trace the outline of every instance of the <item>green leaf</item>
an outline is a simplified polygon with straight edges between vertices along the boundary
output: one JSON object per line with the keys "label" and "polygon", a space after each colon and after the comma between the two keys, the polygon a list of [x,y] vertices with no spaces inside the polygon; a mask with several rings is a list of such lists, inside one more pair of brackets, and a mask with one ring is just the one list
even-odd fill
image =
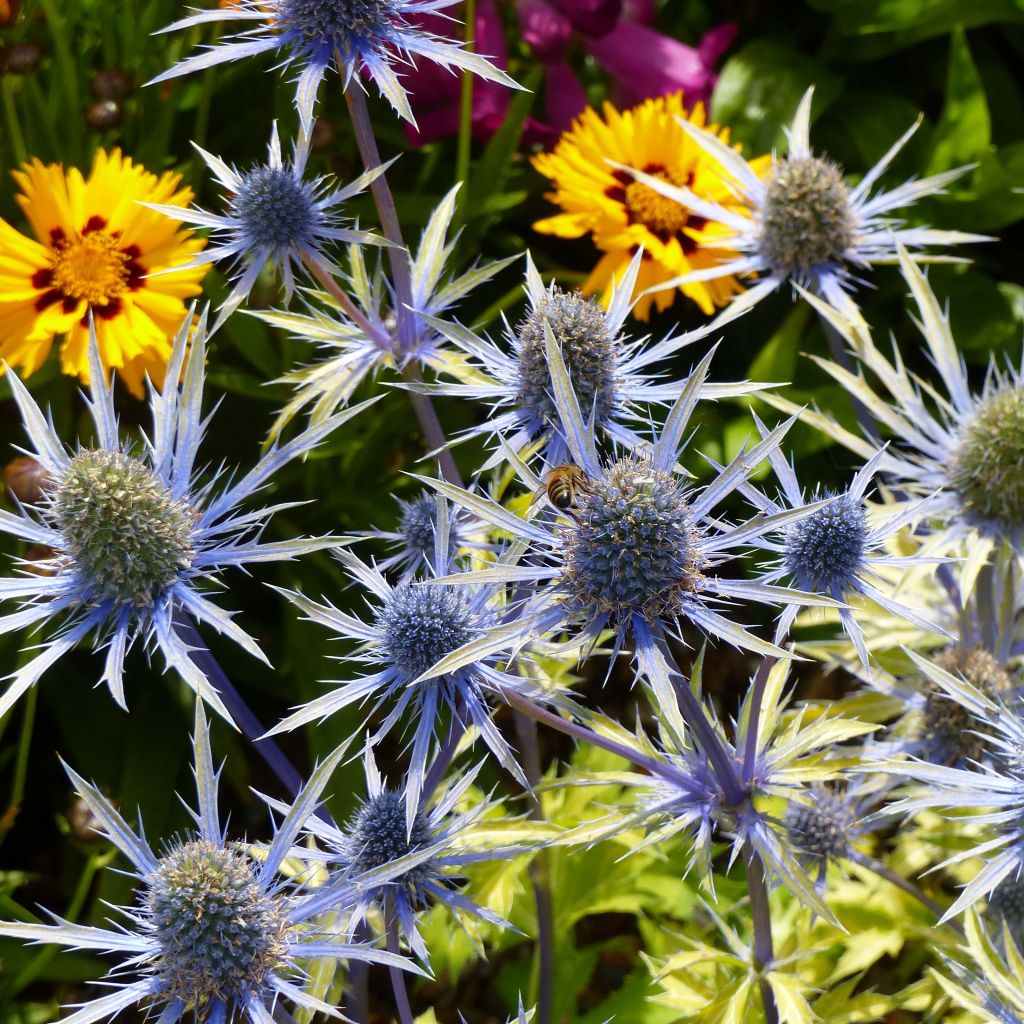
{"label": "green leaf", "polygon": [[991,143],[991,124],[988,106],[981,80],[969,48],[964,30],[959,27],[952,32],[947,76],[945,105],[939,122],[933,134],[933,148],[927,172],[935,173],[977,160],[988,150]]}
{"label": "green leaf", "polygon": [[784,384],[792,380],[796,367],[800,342],[811,315],[811,309],[804,302],[793,306],[778,329],[763,347],[752,362],[747,372],[747,377],[754,381],[770,381]]}
{"label": "green leaf", "polygon": [[778,42],[758,40],[749,44],[729,59],[723,68],[712,101],[711,111],[713,121],[731,126],[734,137],[745,144],[747,157],[755,157],[774,148],[785,151],[786,142],[783,130],[791,121],[801,97],[810,85],[816,85],[814,110],[817,115],[838,96],[842,86],[841,78],[816,60]]}

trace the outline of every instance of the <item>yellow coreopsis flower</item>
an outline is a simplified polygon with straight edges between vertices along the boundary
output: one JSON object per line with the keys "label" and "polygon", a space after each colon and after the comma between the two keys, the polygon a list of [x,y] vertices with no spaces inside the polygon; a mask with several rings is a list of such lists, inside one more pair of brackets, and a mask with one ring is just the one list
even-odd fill
{"label": "yellow coreopsis flower", "polygon": [[[675,286],[640,295],[658,284],[735,257],[734,251],[707,245],[728,230],[722,225],[708,223],[613,165],[618,164],[638,169],[729,207],[736,203],[723,167],[687,135],[676,119],[682,117],[701,127],[705,125],[704,105],[698,103],[690,113],[685,110],[681,92],[648,100],[633,109],[620,112],[606,102],[602,114],[587,108],[551,151],[532,158],[535,167],[554,182],[555,190],[547,195],[565,211],[534,223],[535,231],[573,239],[589,234],[604,253],[583,287],[584,294],[609,293],[612,281],[621,278],[640,245],[646,254],[636,283],[634,316],[646,321],[653,302],[661,312],[673,303],[677,290]],[[743,287],[732,276],[684,284],[678,288],[709,315]],[[752,162],[753,168],[768,168],[768,156]],[[728,130],[712,128],[726,142]]]}
{"label": "yellow coreopsis flower", "polygon": [[141,397],[146,373],[159,386],[177,332],[187,311],[184,300],[199,293],[206,266],[163,272],[187,261],[206,244],[177,221],[140,205],[145,202],[186,206],[194,195],[189,188],[180,188],[181,175],[166,173],[158,177],[116,150],[97,152],[87,179],[76,169],[34,160],[12,173],[22,193],[16,197],[36,236],[34,241],[0,219],[0,359],[29,376],[44,364],[56,336],[65,336],[60,352],[62,371],[88,383],[89,314],[95,321],[100,353],[105,367],[116,370],[133,393]]}

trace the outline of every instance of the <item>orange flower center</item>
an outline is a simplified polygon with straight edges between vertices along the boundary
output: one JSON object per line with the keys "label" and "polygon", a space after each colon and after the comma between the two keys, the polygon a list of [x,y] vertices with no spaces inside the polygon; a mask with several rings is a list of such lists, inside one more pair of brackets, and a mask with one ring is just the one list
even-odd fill
{"label": "orange flower center", "polygon": [[[632,217],[643,224],[657,234],[677,234],[688,224],[688,210],[680,204],[660,194],[644,183],[635,180],[625,185],[625,203]],[[679,186],[689,184],[691,176],[678,170],[659,167],[644,168],[650,175],[668,183]]]}
{"label": "orange flower center", "polygon": [[69,242],[55,254],[53,262],[53,286],[69,297],[85,300],[91,304],[103,304],[127,290],[129,255],[117,245],[117,240],[104,230],[97,230]]}
{"label": "orange flower center", "polygon": [[146,270],[138,261],[141,251],[137,245],[122,246],[118,232],[108,230],[106,220],[98,215],[89,218],[81,233],[69,236],[60,228],[53,229],[50,234],[52,256],[49,267],[38,271],[33,275],[32,284],[43,291],[36,301],[36,308],[40,311],[58,302],[62,303],[65,312],[72,312],[81,301],[85,301],[99,317],[106,318],[116,316],[122,309],[121,296],[142,286]]}

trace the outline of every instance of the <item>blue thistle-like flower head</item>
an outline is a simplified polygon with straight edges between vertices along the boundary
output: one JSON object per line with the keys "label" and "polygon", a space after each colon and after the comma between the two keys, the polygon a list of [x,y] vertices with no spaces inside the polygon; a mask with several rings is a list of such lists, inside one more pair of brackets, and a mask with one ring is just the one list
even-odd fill
{"label": "blue thistle-like flower head", "polygon": [[247,298],[264,266],[270,262],[281,275],[287,300],[295,289],[295,275],[308,262],[329,274],[336,269],[323,250],[329,243],[382,244],[384,240],[370,232],[341,227],[338,207],[367,187],[385,170],[385,166],[374,168],[340,189],[330,190],[324,177],[306,178],[309,142],[305,135],[296,142],[290,162],[284,163],[276,122],[269,143],[267,161],[242,172],[217,157],[195,146],[226,193],[226,211],[218,215],[200,209],[148,204],[157,211],[213,231],[212,244],[194,256],[187,266],[226,261],[232,266],[234,286],[222,305],[214,330]]}
{"label": "blue thistle-like flower head", "polygon": [[181,844],[164,855],[148,879],[142,912],[159,949],[153,963],[154,973],[167,996],[185,1003],[209,1001],[243,1002],[248,992],[263,988],[271,972],[282,965],[287,953],[287,919],[282,901],[264,890],[257,873],[257,863],[243,853],[201,838]]}
{"label": "blue thistle-like flower head", "polygon": [[[809,142],[813,86],[803,96],[788,132],[788,155],[774,158],[767,174],[761,173],[714,133],[680,118],[680,124],[692,139],[722,165],[745,209],[728,208],[695,194],[691,189],[633,168],[622,168],[654,191],[681,204],[688,211],[727,229],[714,237],[714,246],[726,245],[737,251],[737,257],[659,285],[660,289],[737,275],[758,278],[733,301],[747,309],[788,281],[820,296],[851,323],[864,324],[856,304],[849,295],[864,270],[877,264],[893,262],[900,247],[915,250],[989,240],[986,236],[907,225],[890,215],[927,196],[941,193],[971,168],[965,166],[907,182],[890,191],[872,191],[885,170],[921,124],[920,118],[855,185],[851,183],[835,163],[814,153]],[[924,250],[914,257],[923,263],[936,258]]]}
{"label": "blue thistle-like flower head", "polygon": [[828,592],[846,592],[855,586],[858,574],[865,569],[866,544],[870,534],[866,512],[862,503],[848,494],[840,494],[812,514],[789,527],[785,543],[784,566],[802,589]]}
{"label": "blue thistle-like flower head", "polygon": [[710,559],[702,548],[703,533],[692,513],[684,480],[671,472],[657,468],[648,460],[627,456],[613,463],[579,495],[574,518],[563,535],[564,567],[561,579],[575,610],[591,621],[610,615],[620,620],[636,615],[647,621],[684,614],[686,602],[704,583],[702,572]]}
{"label": "blue thistle-like flower head", "polygon": [[[309,819],[306,828],[327,853],[312,855],[336,867],[341,878],[371,879],[375,872],[383,875],[382,884],[362,884],[347,927],[352,933],[374,907],[383,911],[386,918],[395,922],[409,947],[426,962],[428,953],[417,926],[418,914],[433,904],[442,903],[455,913],[465,913],[504,927],[504,919],[473,902],[459,891],[458,874],[466,864],[512,856],[534,847],[472,844],[469,839],[477,823],[495,806],[484,799],[461,811],[481,765],[448,781],[445,788],[419,802],[420,788],[413,816],[408,815],[408,777],[403,790],[389,788],[382,778],[370,747],[363,754],[367,794],[347,825],[340,827],[315,817]],[[493,818],[488,818],[488,828],[499,825]],[[270,801],[274,808],[284,810],[286,806]]]}
{"label": "blue thistle-like flower head", "polygon": [[442,660],[481,639],[511,611],[502,601],[502,587],[486,584],[468,588],[445,579],[457,565],[449,544],[447,502],[441,502],[429,578],[389,582],[376,566],[366,564],[348,550],[337,555],[350,576],[366,588],[372,597],[372,616],[365,621],[325,603],[315,602],[298,593],[283,591],[310,619],[363,644],[351,658],[372,665],[371,675],[338,683],[325,694],[297,708],[270,733],[288,730],[326,717],[356,702],[370,702],[376,710],[387,710],[382,722],[367,742],[372,745],[388,734],[408,712],[413,719],[411,753],[405,790],[407,825],[411,829],[418,811],[420,793],[425,778],[428,753],[442,708],[474,727],[504,767],[525,783],[525,777],[509,746],[492,722],[489,698],[510,690],[533,697],[535,689],[528,680],[498,668],[499,657],[487,649],[450,670],[431,674]]}
{"label": "blue thistle-like flower head", "polygon": [[849,854],[852,839],[857,835],[858,807],[845,793],[823,786],[814,786],[805,801],[792,800],[787,806],[783,821],[787,840],[801,855],[814,860],[827,862],[842,859]]}
{"label": "blue thistle-like flower head", "polygon": [[332,877],[315,889],[286,881],[279,872],[284,859],[290,855],[312,806],[316,804],[347,748],[340,748],[315,769],[292,805],[279,805],[283,817],[262,857],[251,856],[248,844],[227,842],[221,823],[217,795],[219,772],[215,767],[202,702],[197,700],[194,742],[198,806],[192,813],[197,827],[168,846],[161,856],[154,852],[141,827],[134,831],[99,790],[68,768],[69,778],[92,814],[98,830],[129,860],[136,883],[135,906],[114,908],[127,924],[92,927],[58,919],[54,925],[0,921],[0,935],[117,955],[124,960],[107,975],[108,993],[85,1003],[68,1019],[78,1024],[107,1020],[133,1004],[158,1016],[164,1024],[177,1024],[189,1010],[216,1024],[241,1017],[255,1024],[267,1024],[271,1008],[283,999],[309,1010],[335,1015],[335,1008],[302,988],[304,962],[317,959],[358,960],[415,970],[407,959],[340,935],[318,921],[323,912],[356,911],[365,887],[386,885],[394,874],[411,866],[408,860]]}
{"label": "blue thistle-like flower head", "polygon": [[223,569],[288,558],[333,544],[327,540],[264,541],[259,537],[274,511],[288,506],[242,512],[239,506],[266,486],[275,472],[290,460],[309,451],[362,407],[355,407],[267,451],[254,467],[227,484],[217,476],[203,481],[195,468],[207,424],[202,409],[207,334],[205,313],[194,326],[190,310],[174,342],[163,393],[151,392],[152,430],[134,446],[121,439],[110,383],[102,366],[95,337],[90,340],[91,397],[88,403],[96,434],[94,444],[69,452],[25,387],[11,373],[8,378],[46,482],[40,502],[0,515],[0,530],[53,553],[50,557],[0,583],[0,599],[22,601],[20,609],[0,620],[0,632],[49,625],[52,629],[38,653],[18,668],[0,702],[0,716],[63,655],[91,635],[107,651],[101,680],[121,706],[125,706],[123,675],[126,653],[142,635],[201,697],[225,717],[230,716],[192,651],[202,646],[192,620],[209,624],[257,657],[263,657],[254,640],[208,597],[208,589],[222,585]]}
{"label": "blue thistle-like flower head", "polygon": [[[506,323],[505,344],[496,343],[458,324],[431,317],[428,322],[466,357],[469,366],[453,361],[438,368],[455,382],[439,381],[428,386],[433,393],[483,401],[494,409],[486,421],[467,429],[464,436],[504,437],[514,455],[541,441],[541,458],[551,468],[573,460],[552,390],[548,351],[548,331],[566,366],[584,422],[592,422],[597,435],[623,448],[637,451],[650,443],[638,430],[650,423],[650,407],[675,402],[686,382],[664,377],[653,367],[688,346],[713,334],[734,316],[731,309],[698,329],[652,342],[649,337],[631,338],[623,330],[642,265],[643,252],[639,250],[620,279],[615,282],[607,309],[579,292],[568,292],[552,284],[546,287],[531,259],[527,258],[526,285],[528,308],[514,328]],[[743,396],[763,387],[746,381],[734,383],[702,383],[702,397],[710,399]],[[501,448],[483,466],[489,469],[509,456]]]}
{"label": "blue thistle-like flower head", "polygon": [[447,655],[480,636],[487,621],[466,590],[449,584],[405,582],[392,589],[378,612],[376,624],[380,637],[381,655],[395,667],[405,685],[412,685],[421,675]]}
{"label": "blue thistle-like flower head", "polygon": [[1005,923],[1014,935],[1020,935],[1024,925],[1024,875],[1010,875],[1002,880],[988,895],[987,904],[987,911],[990,916]]}
{"label": "blue thistle-like flower head", "polygon": [[153,84],[222,63],[263,52],[279,54],[281,66],[297,69],[296,104],[304,133],[311,131],[316,93],[325,73],[332,68],[343,78],[346,88],[361,89],[360,75],[366,74],[404,119],[415,124],[408,97],[394,68],[414,64],[416,58],[434,61],[449,69],[457,68],[512,88],[519,88],[511,78],[479,54],[467,51],[454,42],[426,31],[414,21],[416,15],[439,12],[454,5],[457,0],[241,0],[229,8],[197,12],[168,26],[164,31],[180,30],[204,23],[227,21],[234,26],[249,20],[255,26],[225,39],[217,45],[185,59],[153,80]]}

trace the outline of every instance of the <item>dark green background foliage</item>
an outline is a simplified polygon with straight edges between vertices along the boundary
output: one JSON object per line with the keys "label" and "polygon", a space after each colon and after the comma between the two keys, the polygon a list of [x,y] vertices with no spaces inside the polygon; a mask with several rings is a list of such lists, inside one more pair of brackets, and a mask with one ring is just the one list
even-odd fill
{"label": "dark green background foliage", "polygon": [[[957,342],[980,379],[991,356],[1019,361],[1024,313],[1024,78],[1024,2],[1012,0],[812,0],[789,3],[676,1],[663,3],[657,27],[689,43],[720,21],[736,20],[741,30],[722,70],[712,112],[753,155],[783,144],[782,128],[808,84],[817,83],[813,140],[855,176],[864,172],[923,110],[926,123],[885,179],[890,183],[971,162],[978,165],[949,195],[920,204],[913,216],[938,227],[995,234],[1001,244],[973,248],[974,265],[935,268],[930,276],[940,297],[949,298]],[[145,90],[140,85],[194,47],[199,33],[149,34],[183,12],[174,0],[26,0],[15,23],[0,34],[7,63],[17,46],[37,45],[41,56],[35,71],[0,76],[0,164],[7,170],[29,156],[86,167],[94,147],[118,145],[153,171],[181,169],[205,208],[218,208],[219,196],[189,144],[191,139],[241,167],[263,156],[273,116],[288,135],[294,126],[291,91],[265,61],[251,60]],[[106,789],[125,810],[140,807],[150,837],[170,836],[188,821],[174,793],[189,795],[190,696],[136,650],[128,662],[128,716],[96,687],[99,658],[82,649],[43,678],[30,749],[19,743],[26,703],[0,726],[0,815],[20,773],[27,779],[23,798],[0,824],[0,916],[19,916],[38,903],[63,913],[77,898],[83,920],[104,918],[103,900],[123,901],[129,882],[111,871],[95,882],[82,872],[96,848],[68,827],[72,798],[55,753]],[[618,852],[596,851],[556,877],[556,899],[561,898],[560,1010],[568,1020],[601,1022],[618,1008],[631,1024],[650,983],[636,955],[652,926],[680,927],[693,911],[688,889],[664,866],[643,875],[615,863]],[[342,533],[395,523],[394,495],[409,496],[423,444],[403,396],[394,391],[310,456],[277,476],[271,499],[310,502],[276,519],[273,535]],[[272,582],[346,604],[339,571],[326,553],[225,578],[222,602],[259,641],[275,667],[271,671],[209,635],[211,646],[266,723],[320,692],[323,679],[351,678],[355,668],[329,660],[343,650],[263,585]],[[522,121],[543,96],[526,93],[514,99],[508,123],[490,143],[473,148],[458,261],[506,256],[530,247],[542,271],[568,283],[581,281],[596,258],[590,245],[535,236],[529,225],[551,211],[518,137]],[[204,453],[209,464],[250,465],[288,392],[272,380],[313,356],[313,350],[240,313],[231,318],[211,346],[209,394],[224,396]],[[824,337],[808,309],[781,292],[731,329],[716,360],[717,374],[793,383],[788,394],[854,420],[845,396],[800,353],[825,351]],[[46,954],[0,943],[0,1023],[50,1020],[58,1002],[76,1001],[80,982],[100,973],[88,954]],[[370,98],[382,153],[404,153],[391,172],[407,237],[414,238],[454,176],[456,140],[411,150],[398,122],[379,99]],[[415,998],[448,1022],[460,1007],[471,1023],[502,1019],[529,970],[525,940],[508,938],[489,966],[469,965],[459,979],[421,989]],[[276,792],[275,784],[237,734],[217,722],[214,749],[227,759],[223,788],[234,834],[260,835],[266,812],[247,787]],[[337,83],[323,87],[314,171],[351,178],[358,159]],[[866,317],[882,339],[891,330],[910,363],[919,358],[897,271],[882,269],[861,296]],[[68,441],[87,428],[75,382],[59,375],[54,359],[30,383]],[[94,73],[117,67],[133,82],[119,127],[96,133],[86,121]],[[753,427],[741,404],[705,410],[696,447],[718,458],[736,451]],[[847,472],[848,458],[808,429],[798,428],[789,439],[804,479],[837,484]],[[519,315],[519,271],[510,268],[458,313],[461,320],[499,330],[499,314]],[[303,770],[361,722],[358,712],[283,739],[286,750]],[[711,673],[728,712],[734,711],[744,660],[721,650]],[[507,5],[512,74],[528,84],[540,81]],[[0,382],[0,439],[11,458],[22,434],[7,385]],[[352,765],[338,775],[329,807],[344,817],[359,794],[359,771]],[[441,401],[439,414],[450,432],[484,417],[487,410]],[[679,304],[649,326],[654,334],[700,322],[697,309]],[[586,697],[627,715],[630,698],[614,678],[606,692],[588,683]],[[598,68],[573,54],[594,103],[609,91]],[[0,637],[0,670],[13,670],[29,637]],[[9,177],[0,180],[0,215],[24,228]],[[144,406],[123,394],[123,426],[145,425]],[[279,297],[269,278],[258,286],[252,305],[273,305]],[[463,472],[472,473],[480,451],[466,445],[456,450]],[[391,741],[380,758],[385,765],[401,765],[401,744]],[[376,222],[368,199],[352,207],[364,227]],[[215,271],[206,278],[210,298],[223,297],[224,279]],[[546,739],[548,760],[569,757],[568,746]]]}

